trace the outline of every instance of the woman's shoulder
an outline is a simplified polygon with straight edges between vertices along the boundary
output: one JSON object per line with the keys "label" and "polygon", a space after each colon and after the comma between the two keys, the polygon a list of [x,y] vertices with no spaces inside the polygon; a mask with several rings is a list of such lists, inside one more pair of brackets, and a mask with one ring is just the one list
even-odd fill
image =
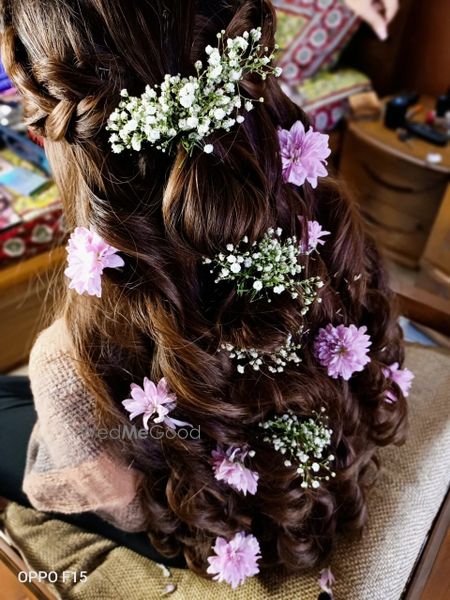
{"label": "woman's shoulder", "polygon": [[[29,368],[29,376],[36,405],[43,403],[47,404],[61,399],[65,395],[73,397],[74,393],[86,395],[86,388],[76,368],[76,360],[70,334],[64,319],[56,319],[52,325],[39,334],[30,353]],[[70,395],[67,390],[71,390]]]}
{"label": "woman's shoulder", "polygon": [[39,333],[32,348],[30,356],[30,361],[35,360],[40,357],[58,354],[65,354],[69,355],[71,351],[71,342],[69,332],[65,320],[62,318],[58,318],[48,327]]}

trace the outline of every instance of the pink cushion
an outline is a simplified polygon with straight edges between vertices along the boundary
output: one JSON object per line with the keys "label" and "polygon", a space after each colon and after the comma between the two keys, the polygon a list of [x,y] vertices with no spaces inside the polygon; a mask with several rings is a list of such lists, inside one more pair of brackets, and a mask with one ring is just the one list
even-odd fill
{"label": "pink cushion", "polygon": [[284,71],[283,76],[284,80],[292,85],[296,84],[333,64],[361,22],[344,4],[341,0],[273,0],[277,10],[279,24],[278,41],[283,53],[279,62]]}

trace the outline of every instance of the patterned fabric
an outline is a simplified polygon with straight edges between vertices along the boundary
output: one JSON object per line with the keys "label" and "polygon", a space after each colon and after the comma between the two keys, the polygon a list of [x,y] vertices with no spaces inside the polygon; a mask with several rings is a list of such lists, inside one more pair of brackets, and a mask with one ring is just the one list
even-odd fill
{"label": "patterned fabric", "polygon": [[341,69],[335,72],[322,71],[295,87],[283,85],[285,92],[298,104],[303,108],[308,115],[315,130],[320,131],[328,131],[334,128],[344,115],[346,111],[349,97],[354,94],[371,90],[371,83],[368,77],[353,69]]}
{"label": "patterned fabric", "polygon": [[18,259],[28,258],[48,250],[63,242],[65,235],[65,230],[60,207],[50,210],[30,221],[25,221],[16,225],[9,229],[0,232],[0,268]]}
{"label": "patterned fabric", "polygon": [[314,75],[321,69],[327,68],[334,64],[342,50],[360,24],[360,20],[347,8],[342,0],[274,0],[279,21],[278,28],[277,40],[282,50],[282,54],[279,63],[283,70],[283,79],[291,85],[297,84]]}
{"label": "patterned fabric", "polygon": [[[450,484],[450,428],[448,404],[448,391],[450,384],[450,355],[444,351],[409,345],[405,364],[416,373],[416,381],[409,400],[410,418],[409,441],[402,448],[392,447],[379,450],[383,467],[378,481],[370,493],[368,525],[361,539],[341,539],[329,563],[337,581],[333,589],[336,598],[343,600],[392,600],[400,598]],[[33,570],[59,573],[88,571],[85,582],[60,576],[52,588],[66,600],[157,600],[165,595],[172,600],[204,600],[211,597],[217,600],[291,600],[316,600],[320,592],[318,581],[319,568],[303,576],[283,577],[276,573],[253,578],[231,594],[229,587],[202,579],[190,571],[176,569],[164,570],[155,563],[102,537],[83,531],[72,525],[40,512],[10,503],[5,515],[5,524],[8,533]]]}
{"label": "patterned fabric", "polygon": [[[46,185],[29,195],[25,195],[10,187],[0,185],[0,268],[18,260],[31,257],[63,243],[66,234],[62,213],[59,189],[49,178]],[[43,171],[8,148],[0,150],[0,172],[15,168],[23,169],[33,175],[44,176]]]}

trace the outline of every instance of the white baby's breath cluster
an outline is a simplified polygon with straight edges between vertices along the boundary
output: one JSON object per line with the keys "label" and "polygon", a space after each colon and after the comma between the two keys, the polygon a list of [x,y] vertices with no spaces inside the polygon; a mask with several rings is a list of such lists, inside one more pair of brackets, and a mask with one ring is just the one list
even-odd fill
{"label": "white baby's breath cluster", "polygon": [[[295,236],[282,240],[282,228],[270,228],[259,242],[249,243],[248,236],[244,237],[238,245],[228,244],[226,248],[227,252],[219,253],[214,259],[204,258],[203,263],[212,265],[211,273],[217,271],[216,283],[229,280],[236,282],[236,286],[238,295],[250,294],[252,301],[267,295],[269,291],[277,295],[288,291],[294,300],[301,292],[303,303],[302,315],[305,314],[318,295],[318,289],[324,285],[320,277],[313,277],[301,280],[299,276],[305,268],[297,262],[302,254],[299,242]],[[270,303],[271,298],[267,297]]]}
{"label": "white baby's breath cluster", "polygon": [[166,75],[162,84],[153,87],[147,86],[141,97],[130,96],[125,88],[121,93],[123,100],[109,118],[107,129],[112,133],[110,140],[113,152],[119,153],[126,149],[141,150],[143,142],[149,142],[166,153],[177,139],[189,153],[198,145],[208,154],[214,151],[212,144],[203,145],[203,140],[213,132],[219,130],[229,131],[236,123],[243,123],[245,119],[243,113],[251,111],[256,102],[264,102],[263,97],[256,100],[242,96],[239,84],[247,73],[259,74],[264,80],[270,75],[281,76],[281,68],[270,66],[275,54],[260,44],[261,27],[236,37],[225,39],[225,30],[218,33],[218,47],[207,46],[205,50],[207,57],[207,66],[198,60],[195,64],[197,76]]}
{"label": "white baby's breath cluster", "polygon": [[272,444],[275,450],[286,456],[284,464],[288,468],[294,466],[302,479],[301,488],[319,488],[322,481],[328,481],[336,475],[331,469],[331,464],[335,459],[334,455],[328,453],[333,432],[328,426],[328,419],[325,413],[325,409],[323,406],[320,413],[314,413],[314,416],[302,421],[291,411],[259,424],[265,434],[263,441]]}
{"label": "white baby's breath cluster", "polygon": [[221,345],[221,349],[229,353],[230,358],[235,359],[237,363],[237,371],[243,375],[247,366],[252,368],[253,370],[258,371],[264,366],[272,373],[283,372],[288,363],[300,364],[301,358],[298,353],[302,346],[294,342],[290,334],[283,345],[273,351],[266,352],[253,348],[237,348],[228,342]]}

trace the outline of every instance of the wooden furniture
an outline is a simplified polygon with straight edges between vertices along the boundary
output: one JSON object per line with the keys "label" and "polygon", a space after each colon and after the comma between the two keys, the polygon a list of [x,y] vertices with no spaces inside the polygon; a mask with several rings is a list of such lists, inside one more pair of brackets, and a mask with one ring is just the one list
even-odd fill
{"label": "wooden furniture", "polygon": [[448,185],[445,195],[429,236],[427,244],[421,259],[421,270],[417,282],[419,286],[450,300],[450,185]]}
{"label": "wooden furniture", "polygon": [[[417,269],[437,216],[450,182],[450,145],[441,148],[415,138],[400,142],[396,132],[385,128],[381,118],[375,121],[349,121],[344,141],[339,173],[354,190],[369,228],[389,257],[407,267]],[[440,153],[443,161],[432,165],[427,163],[428,153]],[[431,99],[421,99],[425,110],[432,105]],[[423,121],[423,114],[416,117]]]}
{"label": "wooden furniture", "polygon": [[450,3],[446,0],[400,0],[398,13],[389,27],[389,38],[385,41],[380,41],[367,24],[363,24],[348,45],[340,60],[340,66],[349,66],[357,69],[369,76],[377,93],[383,96],[413,89],[425,94],[437,96],[445,93],[450,85],[450,46],[448,42],[450,35]]}
{"label": "wooden furniture", "polygon": [[35,336],[42,327],[44,316],[40,313],[45,301],[51,294],[65,257],[65,252],[61,247],[53,251],[42,254],[0,270],[0,372],[6,372],[27,362],[28,355]]}

